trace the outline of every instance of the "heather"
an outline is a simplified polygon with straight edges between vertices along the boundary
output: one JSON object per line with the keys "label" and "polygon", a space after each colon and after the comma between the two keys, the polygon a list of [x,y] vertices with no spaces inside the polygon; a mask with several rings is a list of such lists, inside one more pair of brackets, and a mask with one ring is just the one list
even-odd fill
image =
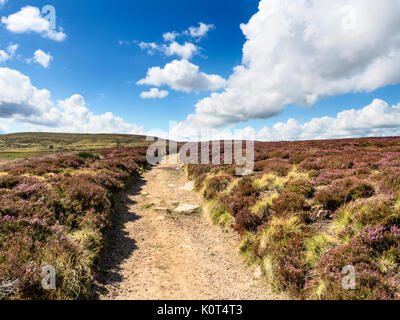
{"label": "heather", "polygon": [[[108,227],[116,204],[115,193],[123,189],[146,166],[145,147],[140,147],[105,149],[96,153],[89,152],[71,153],[57,156],[53,155],[21,162],[0,169],[0,299],[83,299],[90,298],[94,272],[99,254],[104,244],[104,234]],[[41,285],[42,277],[41,272],[44,265],[54,266],[56,273],[56,290],[44,290]],[[13,282],[13,290],[6,292],[1,290],[1,286]]]}
{"label": "heather", "polygon": [[[400,259],[400,138],[389,137],[324,141],[314,141],[255,143],[255,169],[253,174],[245,177],[235,176],[235,165],[187,165],[188,178],[194,180],[196,190],[202,194],[214,222],[226,228],[230,225],[241,237],[240,250],[246,261],[260,269],[267,280],[277,290],[284,290],[296,298],[311,299],[399,299],[400,288],[398,274]],[[347,266],[354,266],[356,273],[356,287],[353,291],[342,288],[343,268]]]}

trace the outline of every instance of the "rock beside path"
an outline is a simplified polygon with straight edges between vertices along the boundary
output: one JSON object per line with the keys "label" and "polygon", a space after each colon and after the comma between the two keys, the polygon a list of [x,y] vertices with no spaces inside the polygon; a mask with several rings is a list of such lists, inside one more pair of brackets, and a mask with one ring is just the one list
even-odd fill
{"label": "rock beside path", "polygon": [[179,213],[186,213],[188,214],[197,213],[199,212],[201,208],[199,205],[187,204],[180,204],[178,207],[173,210],[174,212]]}

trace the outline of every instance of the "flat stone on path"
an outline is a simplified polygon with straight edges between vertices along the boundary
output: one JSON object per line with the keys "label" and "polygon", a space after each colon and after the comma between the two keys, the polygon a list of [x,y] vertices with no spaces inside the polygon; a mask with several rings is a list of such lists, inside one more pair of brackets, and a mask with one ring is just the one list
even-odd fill
{"label": "flat stone on path", "polygon": [[185,204],[180,204],[177,208],[173,210],[174,212],[179,213],[193,213],[197,212],[200,208],[200,206],[199,205]]}
{"label": "flat stone on path", "polygon": [[186,191],[192,191],[194,188],[194,184],[193,182],[189,182],[187,183],[182,187],[179,188],[179,190]]}
{"label": "flat stone on path", "polygon": [[236,168],[235,175],[238,176],[250,176],[254,174],[254,171],[250,169],[246,168]]}

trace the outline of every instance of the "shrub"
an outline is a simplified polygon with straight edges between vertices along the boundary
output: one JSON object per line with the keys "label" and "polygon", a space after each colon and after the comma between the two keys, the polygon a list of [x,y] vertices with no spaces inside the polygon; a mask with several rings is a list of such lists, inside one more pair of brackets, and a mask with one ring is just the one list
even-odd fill
{"label": "shrub", "polygon": [[233,177],[229,175],[223,174],[221,174],[207,179],[206,184],[206,188],[211,190],[215,192],[221,192],[225,190],[229,184],[233,179]]}
{"label": "shrub", "polygon": [[17,196],[26,200],[27,199],[32,198],[32,200],[37,200],[45,195],[45,194],[47,190],[47,185],[44,183],[39,182],[30,185],[26,184],[21,184],[16,187],[13,191],[13,193]]}
{"label": "shrub", "polygon": [[90,158],[99,160],[100,158],[101,160],[101,156],[97,153],[91,152],[81,152],[77,154],[77,156],[82,158],[86,159]]}
{"label": "shrub", "polygon": [[255,163],[254,167],[254,171],[257,172],[263,172],[267,164],[267,162],[265,161],[259,161]]}
{"label": "shrub", "polygon": [[262,172],[273,173],[277,175],[282,177],[287,176],[287,175],[290,171],[292,167],[292,165],[286,160],[274,158],[273,159],[269,159],[264,161],[256,162],[255,165],[254,171],[257,172]]}
{"label": "shrub", "polygon": [[11,189],[20,183],[20,177],[12,175],[3,175],[5,176],[0,176],[0,188]]}
{"label": "shrub", "polygon": [[79,203],[79,211],[87,210],[93,208],[97,212],[103,212],[109,210],[110,206],[105,189],[98,185],[93,177],[89,175],[77,175],[66,179],[62,184],[62,188],[67,191],[68,198],[71,202],[75,201]]}
{"label": "shrub", "polygon": [[305,240],[305,260],[308,265],[313,269],[319,261],[323,255],[325,253],[336,245],[338,241],[330,235],[322,233],[318,234]]}
{"label": "shrub", "polygon": [[[86,258],[82,248],[65,236],[61,227],[56,225],[52,226],[48,225],[45,220],[30,220],[22,219],[7,222],[0,218],[0,235],[5,228],[8,228],[7,232],[8,236],[2,244],[0,251],[1,255],[0,272],[0,284],[9,279],[18,279],[17,289],[14,295],[7,298],[16,299],[29,299],[41,297],[43,299],[77,299],[88,298],[90,294],[89,287],[90,280],[89,275],[89,271],[84,265]],[[55,291],[51,290],[43,290],[41,284],[42,277],[40,276],[41,268],[43,264],[55,266],[57,273],[57,288]],[[14,228],[11,232],[10,225],[14,223]]]}
{"label": "shrub", "polygon": [[248,231],[252,231],[253,232],[257,230],[257,229],[263,222],[262,218],[258,216],[253,214],[248,208],[244,207],[239,210],[235,216],[234,229],[240,233],[241,234],[243,234]]}
{"label": "shrub", "polygon": [[379,190],[385,193],[394,193],[398,191],[400,191],[400,168],[390,168],[392,169],[387,169],[380,174],[379,175]]}
{"label": "shrub", "polygon": [[329,185],[336,180],[343,179],[346,175],[350,174],[344,170],[333,170],[330,169],[326,170],[320,170],[318,176],[313,179],[312,182],[315,185]]}
{"label": "shrub", "polygon": [[[315,298],[333,300],[355,300],[384,300],[396,298],[396,289],[393,285],[391,279],[395,275],[390,272],[385,272],[379,262],[380,258],[384,255],[395,250],[397,258],[395,260],[399,259],[399,251],[400,229],[394,228],[388,230],[380,225],[373,227],[368,227],[356,237],[345,244],[339,245],[325,253],[317,265],[315,271],[318,276],[307,283],[305,295],[310,298]],[[347,290],[342,287],[342,271],[345,266],[353,266],[356,271],[356,290]]]}
{"label": "shrub", "polygon": [[110,191],[113,192],[123,189],[125,180],[124,178],[118,177],[109,173],[103,172],[101,172],[95,176],[95,180],[97,184]]}
{"label": "shrub", "polygon": [[236,216],[237,213],[243,208],[249,208],[254,205],[257,201],[258,200],[254,197],[231,197],[227,196],[229,197],[224,197],[222,198],[229,211],[232,216]]}
{"label": "shrub", "polygon": [[312,198],[313,197],[315,192],[315,188],[313,184],[307,180],[303,179],[298,179],[300,180],[289,181],[286,185],[284,189],[285,192],[294,193],[295,193],[299,194],[308,198]]}
{"label": "shrub", "polygon": [[234,189],[233,191],[236,196],[243,197],[249,197],[257,193],[257,191],[254,187],[250,178],[244,178],[240,180],[238,184]]}
{"label": "shrub", "polygon": [[86,227],[89,222],[93,228],[99,228],[101,231],[108,223],[108,218],[111,208],[111,204],[107,196],[106,190],[94,182],[96,181],[93,177],[86,175],[78,175],[66,179],[62,185],[62,187],[66,192],[66,197],[63,202],[63,206],[65,209],[65,223],[74,229]]}
{"label": "shrub", "polygon": [[304,160],[304,161],[300,163],[300,166],[299,166],[301,170],[306,171],[316,170],[318,171],[322,169],[323,167],[323,165],[321,161],[321,158],[315,158],[311,157]]}
{"label": "shrub", "polygon": [[218,193],[224,191],[232,181],[233,177],[229,175],[223,174],[218,174],[220,175],[210,177],[210,178],[206,179],[205,184],[204,197],[206,200],[210,200],[215,197]]}
{"label": "shrub", "polygon": [[201,175],[195,179],[194,188],[196,191],[200,191],[202,188],[207,177],[207,174],[203,174]]}
{"label": "shrub", "polygon": [[291,192],[284,192],[279,195],[279,197],[273,200],[273,207],[274,215],[279,216],[284,216],[288,214],[293,214],[307,209],[305,198],[303,195],[297,193]]}
{"label": "shrub", "polygon": [[[195,180],[198,191],[205,189],[204,196],[212,201],[213,209],[211,216],[215,223],[226,218],[225,228],[234,219],[233,227],[241,234],[240,252],[249,263],[259,263],[268,279],[277,289],[287,289],[295,294],[302,292],[302,298],[335,299],[390,299],[400,297],[392,285],[398,283],[396,276],[399,263],[400,226],[400,138],[369,138],[326,141],[310,141],[267,143],[255,142],[255,176],[236,179],[227,187],[216,179],[207,186],[206,177],[224,174],[234,177],[236,165],[202,166],[192,165],[188,166],[188,175]],[[360,288],[344,292],[341,287],[341,267],[353,263],[360,276]]]}
{"label": "shrub", "polygon": [[241,240],[239,244],[239,251],[241,255],[248,264],[254,264],[257,260],[254,254],[253,249],[255,238],[255,234],[252,232],[248,232],[243,235]]}
{"label": "shrub", "polygon": [[303,226],[300,222],[297,217],[292,217],[288,219],[277,218],[275,217],[257,233],[254,245],[254,255],[263,261],[263,267],[267,278],[274,287],[280,290],[288,290],[298,295],[304,285],[307,271],[307,267],[301,258],[304,251],[304,240],[306,236],[305,230]]}
{"label": "shrub", "polygon": [[202,175],[202,174],[206,174],[210,172],[213,168],[213,166],[209,165],[198,165],[188,164],[186,167],[187,175],[189,179],[193,180]]}
{"label": "shrub", "polygon": [[375,192],[373,186],[365,182],[355,179],[347,179],[335,182],[333,185],[320,190],[316,192],[315,200],[319,203],[326,209],[334,211],[342,205],[353,200],[361,198],[367,198],[373,196]]}
{"label": "shrub", "polygon": [[226,206],[222,203],[218,201],[213,201],[208,207],[208,211],[211,219],[213,223],[222,227],[225,229],[231,226],[234,221],[233,217],[231,216],[227,210]]}
{"label": "shrub", "polygon": [[324,168],[333,169],[351,169],[354,165],[354,163],[351,158],[347,155],[340,154],[336,153],[336,154],[326,157],[325,156],[323,161],[324,165]]}
{"label": "shrub", "polygon": [[70,156],[66,157],[62,157],[55,160],[54,159],[54,164],[56,164],[57,168],[70,168],[77,169],[83,166],[84,166],[85,162],[84,159],[79,158],[81,157],[73,156]]}
{"label": "shrub", "polygon": [[289,161],[292,164],[297,165],[304,161],[309,155],[305,153],[303,154],[296,154],[291,157]]}
{"label": "shrub", "polygon": [[252,213],[256,215],[262,219],[262,221],[267,221],[268,217],[272,214],[273,202],[272,202],[275,198],[280,196],[278,194],[274,194],[269,197],[263,200],[257,201],[250,209]]}
{"label": "shrub", "polygon": [[[132,175],[137,174],[139,165],[145,165],[145,148],[120,149],[122,153],[111,151],[102,151],[104,159],[96,159],[88,157],[66,156],[30,160],[14,164],[6,170],[11,174],[0,176],[0,283],[16,283],[15,290],[4,297],[0,291],[0,299],[88,299],[91,293],[92,271],[103,243],[103,234],[105,227],[109,225],[112,209],[110,201],[113,197],[113,193],[122,188]],[[41,268],[43,264],[55,266],[57,273],[57,289],[48,291],[41,289]],[[85,168],[86,174],[73,175],[69,172]],[[95,168],[101,168],[101,172],[96,175]],[[25,175],[43,175],[40,178]]]}
{"label": "shrub", "polygon": [[344,217],[347,217],[349,225],[353,223],[358,224],[358,228],[367,226],[380,225],[387,226],[400,225],[400,211],[395,208],[395,204],[393,200],[382,198],[377,199],[364,199],[354,203],[351,203],[339,209],[335,216],[343,221]]}

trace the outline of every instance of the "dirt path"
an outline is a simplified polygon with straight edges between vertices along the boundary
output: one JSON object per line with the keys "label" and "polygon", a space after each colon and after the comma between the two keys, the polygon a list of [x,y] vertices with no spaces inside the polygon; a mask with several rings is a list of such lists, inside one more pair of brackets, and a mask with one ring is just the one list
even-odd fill
{"label": "dirt path", "polygon": [[186,214],[173,211],[177,206],[188,205],[199,206],[200,202],[196,194],[192,191],[183,171],[177,170],[174,165],[160,165],[145,174],[142,180],[126,197],[121,220],[111,233],[111,245],[102,263],[105,270],[102,277],[104,281],[98,299],[137,300],[157,299],[176,300],[199,299],[244,300],[248,299],[263,300],[280,299],[285,298],[272,293],[263,282],[255,277],[254,272],[242,262],[237,249],[237,240],[230,234],[222,232],[219,227],[213,226],[203,214],[199,213]]}

